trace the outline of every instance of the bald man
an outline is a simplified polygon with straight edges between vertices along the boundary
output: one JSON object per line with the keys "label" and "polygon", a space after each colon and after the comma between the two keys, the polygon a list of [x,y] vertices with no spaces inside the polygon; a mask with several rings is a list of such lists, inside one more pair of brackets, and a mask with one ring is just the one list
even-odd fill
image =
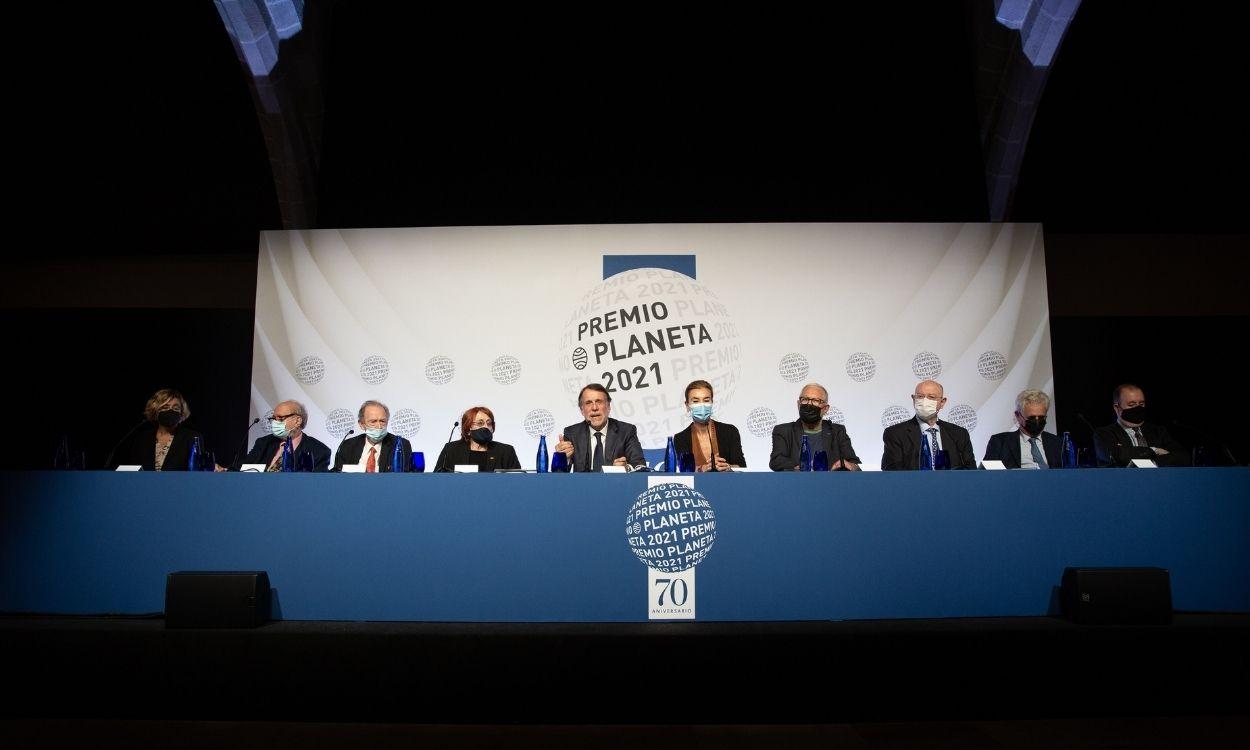
{"label": "bald man", "polygon": [[311,436],[304,433],[308,417],[305,407],[299,401],[287,400],[276,405],[265,420],[269,433],[256,441],[252,449],[241,463],[266,465],[268,471],[279,471],[283,443],[290,439],[293,451],[293,463],[294,467],[306,466],[309,460],[305,455],[311,455],[312,470],[316,472],[328,471],[332,451],[327,446]]}
{"label": "bald man", "polygon": [[794,422],[776,425],[772,435],[772,451],[770,457],[770,468],[774,471],[794,471],[799,469],[802,438],[807,435],[812,457],[819,451],[825,451],[828,457],[831,470],[859,471],[861,462],[853,448],[848,434],[844,426],[825,419],[830,409],[828,389],[817,383],[809,383],[803,387],[797,400],[799,419]]}
{"label": "bald man", "polygon": [[915,413],[913,418],[885,429],[883,435],[884,448],[881,470],[916,470],[920,468],[922,439],[929,443],[931,455],[936,455],[936,450],[945,450],[949,458],[951,469],[976,469],[976,462],[969,434],[963,427],[938,419],[938,414],[947,402],[942,384],[932,380],[925,380],[917,385],[911,397]]}

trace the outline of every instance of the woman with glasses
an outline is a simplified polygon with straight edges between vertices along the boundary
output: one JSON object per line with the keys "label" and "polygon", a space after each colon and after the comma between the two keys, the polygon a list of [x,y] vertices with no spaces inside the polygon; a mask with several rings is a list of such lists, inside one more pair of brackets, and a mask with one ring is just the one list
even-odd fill
{"label": "woman with glasses", "polygon": [[457,466],[476,466],[481,472],[491,472],[497,470],[518,470],[522,468],[513,447],[507,444],[495,441],[493,437],[496,427],[493,412],[485,406],[476,406],[468,409],[460,418],[461,438],[446,444],[435,465],[435,472],[454,472]]}
{"label": "woman with glasses", "polygon": [[139,466],[145,471],[187,471],[192,441],[198,437],[203,442],[201,433],[183,425],[191,414],[190,406],[180,392],[167,388],[158,390],[147,400],[143,411],[144,421],[122,441],[110,457],[106,468],[113,469],[120,465]]}

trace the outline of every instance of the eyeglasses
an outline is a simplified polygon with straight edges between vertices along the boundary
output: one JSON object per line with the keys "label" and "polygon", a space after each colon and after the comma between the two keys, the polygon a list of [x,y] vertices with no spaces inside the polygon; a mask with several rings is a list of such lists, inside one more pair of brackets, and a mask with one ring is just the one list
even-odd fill
{"label": "eyeglasses", "polygon": [[471,428],[478,428],[490,426],[490,427],[494,427],[494,423],[493,420],[474,420],[471,424]]}
{"label": "eyeglasses", "polygon": [[279,415],[271,413],[265,418],[268,420],[273,420],[284,421],[294,416],[298,416],[297,414],[293,413],[285,415]]}
{"label": "eyeglasses", "polygon": [[824,399],[805,397],[800,397],[799,402],[802,405],[810,405],[823,406],[827,403]]}

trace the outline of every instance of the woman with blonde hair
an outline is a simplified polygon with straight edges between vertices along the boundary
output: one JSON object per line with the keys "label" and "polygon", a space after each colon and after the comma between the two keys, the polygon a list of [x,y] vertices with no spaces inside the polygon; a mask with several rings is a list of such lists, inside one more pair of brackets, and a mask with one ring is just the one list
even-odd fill
{"label": "woman with blonde hair", "polygon": [[114,469],[119,465],[136,465],[147,471],[187,471],[192,444],[195,438],[203,438],[200,433],[183,425],[191,414],[189,405],[181,393],[173,389],[165,388],[157,391],[148,399],[143,411],[144,420],[116,449],[106,468]]}

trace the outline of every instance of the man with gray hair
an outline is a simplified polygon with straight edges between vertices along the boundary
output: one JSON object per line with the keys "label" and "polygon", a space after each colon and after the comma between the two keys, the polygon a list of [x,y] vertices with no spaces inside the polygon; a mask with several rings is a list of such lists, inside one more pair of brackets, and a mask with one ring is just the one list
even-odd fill
{"label": "man with gray hair", "polygon": [[983,459],[1001,461],[1008,469],[1044,469],[1061,467],[1061,441],[1057,435],[1044,431],[1050,406],[1050,397],[1042,391],[1032,388],[1023,390],[1017,397],[1014,416],[1018,426],[1016,430],[995,434],[989,439]]}
{"label": "man with gray hair", "polygon": [[[336,453],[333,471],[353,470],[364,473],[397,472],[407,472],[413,449],[407,439],[388,432],[390,411],[385,404],[376,400],[368,400],[363,403],[358,411],[358,427],[363,434],[342,441]],[[392,459],[397,440],[400,447],[400,464],[392,467]]]}
{"label": "man with gray hair", "polygon": [[266,465],[266,471],[280,471],[284,444],[289,444],[292,466],[297,470],[305,470],[309,467],[317,473],[329,470],[331,452],[328,446],[304,432],[308,418],[307,410],[299,401],[287,400],[277,404],[265,419],[269,434],[257,439],[253,447],[241,464]]}

